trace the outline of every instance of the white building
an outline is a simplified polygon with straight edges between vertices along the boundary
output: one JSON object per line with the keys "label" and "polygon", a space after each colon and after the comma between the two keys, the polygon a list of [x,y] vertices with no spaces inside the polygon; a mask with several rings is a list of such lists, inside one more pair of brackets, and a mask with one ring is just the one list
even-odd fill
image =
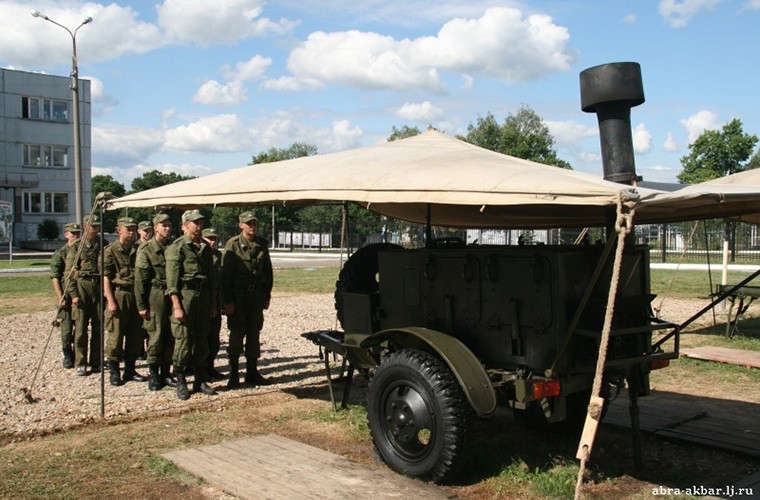
{"label": "white building", "polygon": [[[75,220],[74,137],[71,78],[5,69],[0,69],[0,200],[12,202],[14,211],[14,244],[19,247],[24,241],[37,240],[37,227],[44,219],[53,219],[58,223],[62,237],[64,224]],[[88,213],[91,196],[91,105],[90,81],[79,80],[82,193],[83,213]]]}

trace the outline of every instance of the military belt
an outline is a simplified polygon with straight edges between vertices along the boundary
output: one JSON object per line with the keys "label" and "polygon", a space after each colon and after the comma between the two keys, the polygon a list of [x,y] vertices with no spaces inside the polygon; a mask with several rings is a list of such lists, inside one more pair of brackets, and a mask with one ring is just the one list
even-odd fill
{"label": "military belt", "polygon": [[184,288],[199,291],[206,289],[208,286],[207,280],[192,280],[184,282]]}
{"label": "military belt", "polygon": [[166,283],[160,282],[152,282],[152,287],[163,290],[166,290],[167,286],[166,287]]}
{"label": "military belt", "polygon": [[133,285],[116,285],[114,286],[115,290],[120,291],[131,293],[133,292]]}
{"label": "military belt", "polygon": [[78,277],[82,280],[96,282],[96,281],[100,281],[100,275],[81,275]]}

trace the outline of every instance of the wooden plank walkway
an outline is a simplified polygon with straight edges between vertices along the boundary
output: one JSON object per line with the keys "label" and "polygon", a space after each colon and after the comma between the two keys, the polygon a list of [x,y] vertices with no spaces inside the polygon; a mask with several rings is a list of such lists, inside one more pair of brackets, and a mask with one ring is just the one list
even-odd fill
{"label": "wooden plank walkway", "polygon": [[[671,439],[707,446],[749,456],[760,457],[760,418],[740,418],[731,411],[732,403],[744,415],[750,414],[755,415],[760,414],[760,405],[728,400],[708,400],[707,398],[687,397],[677,401],[668,393],[662,394],[654,393],[648,397],[639,398],[640,426],[642,431]],[[602,424],[607,424],[630,428],[629,404],[627,397],[621,397],[611,403]]]}
{"label": "wooden plank walkway", "polygon": [[750,368],[760,368],[760,352],[732,348],[709,346],[704,346],[693,348],[684,348],[680,349],[680,354],[690,358],[741,365]]}
{"label": "wooden plank walkway", "polygon": [[190,473],[241,499],[271,500],[332,499],[360,495],[367,498],[380,499],[447,499],[456,497],[442,489],[398,474],[386,468],[371,467],[356,463],[338,455],[273,434],[269,434],[208,446],[165,453],[163,457]]}

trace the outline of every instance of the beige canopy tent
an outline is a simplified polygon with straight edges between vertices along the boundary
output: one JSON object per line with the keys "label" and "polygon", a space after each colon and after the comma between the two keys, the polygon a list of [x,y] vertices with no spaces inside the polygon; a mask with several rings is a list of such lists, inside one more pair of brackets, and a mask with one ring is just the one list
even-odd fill
{"label": "beige canopy tent", "polygon": [[[351,201],[384,215],[413,222],[459,228],[541,228],[602,226],[608,222],[619,200],[637,200],[641,216],[648,222],[660,222],[659,217],[687,215],[698,208],[707,212],[715,211],[717,200],[703,194],[679,197],[672,193],[627,186],[606,181],[589,174],[562,169],[512,157],[478,147],[432,130],[414,137],[348,151],[243,167],[128,195],[111,201],[110,208],[135,207],[176,207],[185,208],[222,205],[297,204]],[[760,210],[760,189],[755,189],[753,206]],[[679,207],[687,200],[693,200],[686,213]],[[745,191],[731,205],[750,197]],[[637,222],[645,222],[637,216]]]}

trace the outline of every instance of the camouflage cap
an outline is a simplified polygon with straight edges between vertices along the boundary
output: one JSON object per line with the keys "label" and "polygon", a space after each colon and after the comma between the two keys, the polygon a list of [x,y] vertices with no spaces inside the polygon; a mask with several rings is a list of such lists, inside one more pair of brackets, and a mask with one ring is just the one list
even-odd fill
{"label": "camouflage cap", "polygon": [[149,221],[140,221],[138,225],[138,229],[145,231],[150,230],[152,230],[153,224]]}
{"label": "camouflage cap", "polygon": [[154,225],[159,224],[165,221],[170,220],[171,220],[171,218],[168,214],[164,213],[158,213],[153,217],[152,221]]}
{"label": "camouflage cap", "polygon": [[65,231],[72,232],[72,233],[77,232],[81,232],[81,225],[76,223],[67,223],[65,226]]}
{"label": "camouflage cap", "polygon": [[93,215],[88,215],[83,218],[83,226],[88,226],[86,225],[95,226],[99,226],[101,225],[100,220],[97,214],[91,214]]}
{"label": "camouflage cap", "polygon": [[206,218],[201,214],[199,210],[195,209],[193,210],[189,210],[185,211],[182,215],[182,222],[195,221]]}
{"label": "camouflage cap", "polygon": [[252,211],[247,211],[242,213],[239,216],[239,222],[242,223],[247,223],[253,221],[259,222],[254,212]]}
{"label": "camouflage cap", "polygon": [[220,237],[219,236],[215,228],[207,228],[202,230],[202,236],[205,238],[213,239],[217,239]]}
{"label": "camouflage cap", "polygon": [[117,222],[117,226],[124,227],[136,227],[137,223],[133,218],[129,217],[121,217],[123,218],[119,218]]}

